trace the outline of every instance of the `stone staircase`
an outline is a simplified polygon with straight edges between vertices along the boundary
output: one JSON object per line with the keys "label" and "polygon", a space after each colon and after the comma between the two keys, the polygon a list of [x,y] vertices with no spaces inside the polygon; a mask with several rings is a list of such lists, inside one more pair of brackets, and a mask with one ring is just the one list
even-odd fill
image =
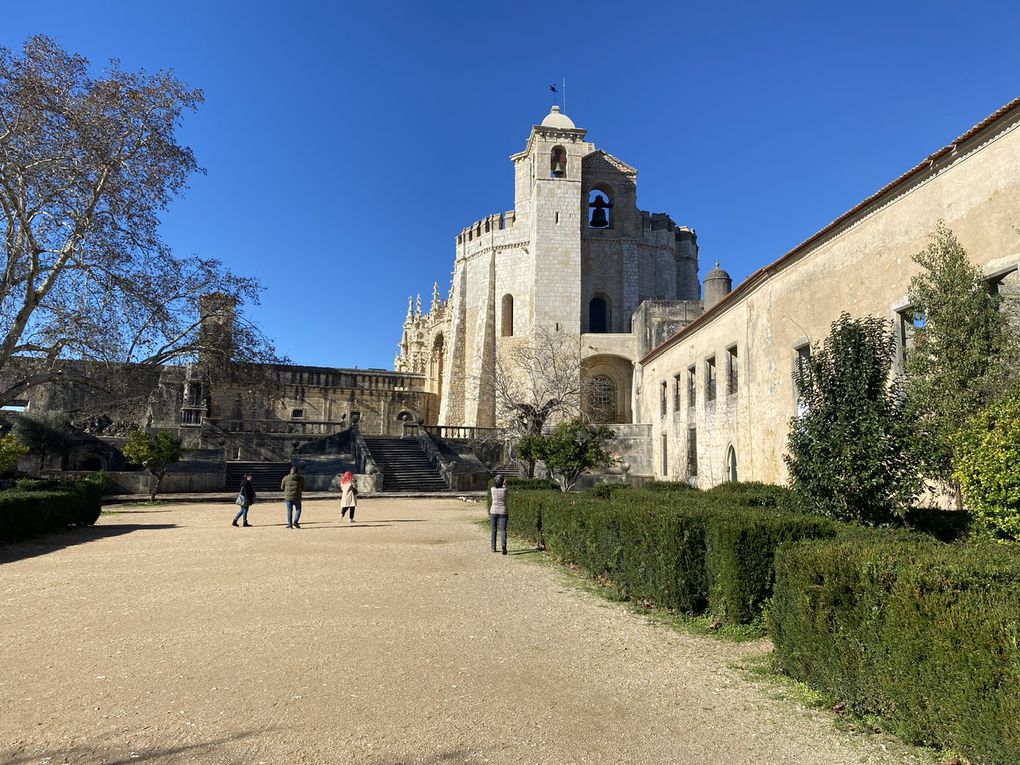
{"label": "stone staircase", "polygon": [[450,491],[447,483],[432,465],[416,440],[395,437],[369,436],[365,435],[364,441],[383,476],[383,491],[406,492],[421,491],[425,492]]}
{"label": "stone staircase", "polygon": [[253,486],[256,492],[279,492],[281,480],[288,474],[292,466],[290,462],[226,461],[226,490],[238,491],[245,473],[251,473]]}

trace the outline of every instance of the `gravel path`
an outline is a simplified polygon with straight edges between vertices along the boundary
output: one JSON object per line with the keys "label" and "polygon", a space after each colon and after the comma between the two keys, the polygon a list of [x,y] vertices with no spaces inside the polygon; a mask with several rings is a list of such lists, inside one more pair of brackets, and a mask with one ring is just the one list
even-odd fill
{"label": "gravel path", "polygon": [[534,552],[515,544],[507,557],[490,554],[485,533],[470,521],[485,515],[482,506],[451,499],[415,500],[362,500],[357,525],[337,524],[334,501],[307,502],[301,530],[285,529],[282,504],[254,506],[249,529],[230,527],[231,505],[169,505],[150,509],[119,506],[95,527],[0,549],[0,763],[357,763],[391,765],[418,763],[499,763],[529,765],[697,763],[813,765],[929,763],[926,757],[876,736],[854,736],[836,731],[829,717],[769,698],[769,686],[745,681],[733,665],[768,648],[764,643],[734,644],[672,632],[567,584],[557,570],[528,563]]}

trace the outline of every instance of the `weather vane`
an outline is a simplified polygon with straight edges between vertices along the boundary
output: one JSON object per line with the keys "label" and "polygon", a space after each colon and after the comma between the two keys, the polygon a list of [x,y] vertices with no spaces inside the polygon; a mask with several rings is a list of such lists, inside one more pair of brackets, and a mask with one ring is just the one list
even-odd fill
{"label": "weather vane", "polygon": [[554,83],[549,85],[549,90],[552,92],[553,106],[557,105],[557,96],[560,95],[562,100],[561,105],[561,111],[565,113],[565,93],[566,91],[565,76],[562,80],[562,89],[558,89],[558,86]]}

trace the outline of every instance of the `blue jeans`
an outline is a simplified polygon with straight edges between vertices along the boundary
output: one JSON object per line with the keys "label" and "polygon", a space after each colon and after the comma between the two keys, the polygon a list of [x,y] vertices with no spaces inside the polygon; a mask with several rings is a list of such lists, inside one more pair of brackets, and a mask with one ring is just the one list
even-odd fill
{"label": "blue jeans", "polygon": [[299,523],[299,520],[301,512],[301,499],[291,500],[285,500],[287,511],[287,524],[288,528],[295,524]]}
{"label": "blue jeans", "polygon": [[508,514],[503,514],[499,515],[490,513],[491,537],[491,551],[496,552],[497,530],[497,525],[501,534],[501,539],[502,551],[506,553],[507,547],[507,528]]}
{"label": "blue jeans", "polygon": [[247,524],[247,514],[249,509],[249,505],[243,505],[235,516],[233,520],[235,522],[243,517],[243,522]]}

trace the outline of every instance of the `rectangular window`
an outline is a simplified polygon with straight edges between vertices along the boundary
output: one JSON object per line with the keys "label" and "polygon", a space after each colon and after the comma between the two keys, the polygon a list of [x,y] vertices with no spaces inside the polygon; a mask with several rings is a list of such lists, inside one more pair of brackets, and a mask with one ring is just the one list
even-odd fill
{"label": "rectangular window", "polygon": [[716,367],[715,356],[706,359],[706,376],[705,385],[706,401],[710,402],[716,400],[716,388],[717,384],[716,375]]}
{"label": "rectangular window", "polygon": [[661,459],[662,477],[668,477],[669,473],[668,468],[668,441],[666,433],[661,435]]}
{"label": "rectangular window", "polygon": [[915,334],[917,329],[926,325],[925,314],[910,307],[899,312],[897,316],[897,360],[901,366],[905,364],[907,357],[915,345]]}
{"label": "rectangular window", "polygon": [[689,477],[693,477],[697,476],[698,469],[697,448],[697,441],[696,428],[689,428],[687,442],[687,472]]}
{"label": "rectangular window", "polygon": [[727,394],[732,395],[736,394],[738,390],[738,360],[737,347],[734,346],[727,349]]}
{"label": "rectangular window", "polygon": [[667,384],[664,380],[660,386],[660,416],[665,416],[667,413]]}
{"label": "rectangular window", "polygon": [[692,365],[688,368],[687,373],[688,401],[688,406],[693,409],[696,405],[696,367]]}
{"label": "rectangular window", "polygon": [[683,388],[682,383],[682,375],[679,374],[674,377],[674,411],[679,413],[682,403],[682,392]]}
{"label": "rectangular window", "polygon": [[291,419],[304,419],[304,409],[298,408],[293,408],[291,415]]}
{"label": "rectangular window", "polygon": [[806,374],[811,357],[811,348],[809,343],[795,348],[795,356],[794,377],[795,387],[799,389],[799,385],[798,381]]}

